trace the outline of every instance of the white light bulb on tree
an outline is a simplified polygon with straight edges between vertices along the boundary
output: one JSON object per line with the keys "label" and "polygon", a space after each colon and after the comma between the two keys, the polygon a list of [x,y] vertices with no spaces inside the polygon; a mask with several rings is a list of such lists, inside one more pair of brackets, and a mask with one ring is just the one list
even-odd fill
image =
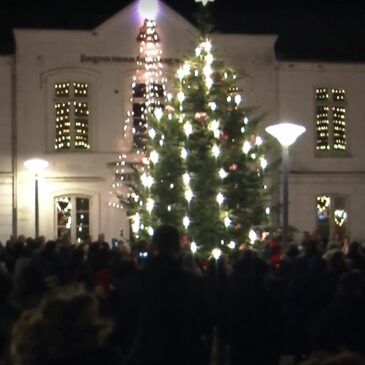
{"label": "white light bulb on tree", "polygon": [[189,185],[191,178],[190,180],[190,175],[188,173],[184,173],[183,176],[183,181],[185,185]]}
{"label": "white light bulb on tree", "polygon": [[211,102],[208,104],[212,111],[215,111],[217,107],[217,104],[215,102]]}
{"label": "white light bulb on tree", "polygon": [[181,80],[185,77],[185,72],[183,68],[181,67],[177,70],[177,74],[176,72],[178,78]]}
{"label": "white light bulb on tree", "polygon": [[185,97],[185,95],[182,91],[178,92],[177,97],[177,98],[180,103],[180,104],[184,101]]}
{"label": "white light bulb on tree", "polygon": [[188,154],[187,150],[184,148],[182,148],[181,151],[181,158],[186,159]]}
{"label": "white light bulb on tree", "polygon": [[262,138],[259,136],[257,136],[255,142],[257,146],[261,146],[263,142]]}
{"label": "white light bulb on tree", "polygon": [[221,179],[223,179],[228,176],[228,173],[222,168],[221,168],[218,173]]}
{"label": "white light bulb on tree", "polygon": [[242,95],[236,95],[234,99],[236,104],[239,105],[240,104],[242,99],[241,96]]}
{"label": "white light bulb on tree", "polygon": [[224,224],[227,229],[231,224],[231,220],[227,215],[224,219]]}
{"label": "white light bulb on tree", "polygon": [[152,152],[151,150],[150,157],[150,161],[155,164],[158,162],[159,158],[159,154],[154,150]]}
{"label": "white light bulb on tree", "polygon": [[212,153],[215,158],[217,158],[220,154],[220,147],[219,149],[218,145],[213,145],[212,149]]}
{"label": "white light bulb on tree", "polygon": [[230,241],[227,246],[231,249],[233,249],[231,250],[235,249],[236,245],[237,244],[233,241]]}
{"label": "white light bulb on tree", "polygon": [[252,244],[256,241],[258,237],[256,233],[252,228],[249,232],[249,236],[248,234],[250,241],[251,245]]}
{"label": "white light bulb on tree", "polygon": [[153,199],[149,198],[148,197],[146,204],[146,208],[149,213],[151,213],[154,207],[155,203]]}
{"label": "white light bulb on tree", "polygon": [[189,74],[191,70],[191,66],[187,63],[183,63],[185,64],[182,66],[185,73],[185,75],[188,75]]}
{"label": "white light bulb on tree", "polygon": [[268,165],[268,164],[267,160],[263,157],[261,157],[260,160],[260,165],[262,169],[265,169]]}
{"label": "white light bulb on tree", "polygon": [[192,134],[193,128],[192,130],[192,125],[188,122],[186,122],[183,127],[184,131],[184,134],[185,132],[186,136],[190,136],[188,135]]}
{"label": "white light bulb on tree", "polygon": [[251,142],[245,141],[242,148],[243,153],[247,154],[251,149],[252,147],[250,143]]}
{"label": "white light bulb on tree", "polygon": [[224,197],[222,193],[218,193],[216,197],[216,200],[220,206],[224,201]]}
{"label": "white light bulb on tree", "polygon": [[133,216],[132,217],[132,224],[131,226],[133,233],[138,233],[140,228],[140,216],[138,212]]}
{"label": "white light bulb on tree", "polygon": [[163,115],[163,112],[162,108],[155,108],[154,110],[154,114],[157,120],[160,121]]}
{"label": "white light bulb on tree", "polygon": [[194,254],[197,252],[197,245],[195,241],[192,241],[190,245],[191,252]]}
{"label": "white light bulb on tree", "polygon": [[191,201],[193,197],[193,193],[191,189],[187,189],[189,190],[186,190],[184,196],[185,194],[185,197],[189,204],[190,202]]}
{"label": "white light bulb on tree", "polygon": [[183,219],[183,225],[186,229],[188,227],[190,223],[190,220],[186,215]]}
{"label": "white light bulb on tree", "polygon": [[217,260],[220,258],[220,257],[222,253],[222,251],[218,248],[214,248],[212,251],[212,255],[216,261]]}
{"label": "white light bulb on tree", "polygon": [[156,135],[156,131],[152,128],[148,130],[148,134],[151,139],[154,139]]}

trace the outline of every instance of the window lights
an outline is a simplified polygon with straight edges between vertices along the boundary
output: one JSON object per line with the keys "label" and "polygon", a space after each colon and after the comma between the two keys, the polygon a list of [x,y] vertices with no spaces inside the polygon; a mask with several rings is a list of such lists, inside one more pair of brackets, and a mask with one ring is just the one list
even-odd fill
{"label": "window lights", "polygon": [[55,101],[56,125],[55,148],[57,150],[89,149],[89,104],[88,100],[89,96],[89,88],[87,83],[75,82],[61,82],[55,84]]}
{"label": "window lights", "polygon": [[342,240],[347,234],[347,226],[348,218],[347,207],[348,203],[346,197],[342,195],[333,195],[328,194],[324,195],[317,196],[316,201],[316,214],[317,228],[320,235],[328,239],[332,239],[335,235]]}
{"label": "window lights", "polygon": [[345,90],[339,89],[317,88],[315,92],[316,114],[316,149],[319,151],[331,150],[340,151],[345,151],[347,147],[346,130],[346,118],[345,95]]}
{"label": "window lights", "polygon": [[57,218],[57,237],[60,238],[67,234],[70,238],[72,243],[82,243],[90,233],[90,213],[89,209],[90,205],[90,198],[75,196],[69,195],[71,196],[60,196],[55,198],[56,220]]}

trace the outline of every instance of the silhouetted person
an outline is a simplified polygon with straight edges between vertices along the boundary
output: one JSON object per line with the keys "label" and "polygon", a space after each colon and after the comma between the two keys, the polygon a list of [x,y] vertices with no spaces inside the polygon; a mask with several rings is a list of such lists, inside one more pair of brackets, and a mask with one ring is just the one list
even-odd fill
{"label": "silhouetted person", "polygon": [[253,250],[246,250],[236,262],[228,282],[228,339],[230,346],[230,365],[237,365],[247,364],[254,365],[274,365],[278,363],[280,353],[281,333],[280,325],[281,321],[280,307],[268,290],[266,286],[266,276],[268,272],[268,264],[259,258]]}
{"label": "silhouetted person", "polygon": [[[202,337],[208,333],[206,314],[207,307],[203,292],[202,278],[190,271],[183,268],[178,256],[180,247],[179,235],[176,229],[166,224],[156,229],[152,241],[153,255],[150,260],[138,274],[133,287],[133,291],[128,295],[130,308],[125,308],[125,314],[129,317],[125,324],[129,328],[125,328],[126,335],[132,336],[132,342],[124,344],[128,353],[128,364],[139,365],[185,365],[204,364],[204,355]],[[134,312],[135,319],[130,318]]]}

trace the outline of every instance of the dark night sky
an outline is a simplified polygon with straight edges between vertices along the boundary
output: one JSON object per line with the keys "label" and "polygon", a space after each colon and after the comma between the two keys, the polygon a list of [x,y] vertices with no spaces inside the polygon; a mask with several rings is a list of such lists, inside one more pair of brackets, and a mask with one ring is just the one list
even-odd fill
{"label": "dark night sky", "polygon": [[[260,34],[270,33],[280,35],[276,47],[277,57],[281,59],[304,60],[365,61],[365,0],[298,0],[289,2],[282,0],[272,1],[256,0],[247,1],[241,0],[217,0],[209,5],[217,31],[222,32]],[[129,4],[131,0],[63,0],[59,1],[45,0],[0,0],[0,53],[10,53],[14,51],[11,28],[92,29]],[[192,16],[198,5],[192,0],[167,0],[163,1],[189,20],[194,23]]]}

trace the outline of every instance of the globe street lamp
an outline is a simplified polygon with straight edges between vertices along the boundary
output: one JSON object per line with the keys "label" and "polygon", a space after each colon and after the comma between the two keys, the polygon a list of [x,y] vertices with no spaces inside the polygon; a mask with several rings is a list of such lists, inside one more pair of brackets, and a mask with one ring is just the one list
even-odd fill
{"label": "globe street lamp", "polygon": [[283,228],[282,233],[282,245],[283,249],[286,249],[288,241],[288,177],[289,155],[289,146],[293,144],[301,134],[305,133],[305,127],[291,123],[280,123],[275,125],[269,126],[265,128],[266,132],[273,136],[278,140],[282,147],[282,172],[283,170],[282,179],[282,224]]}
{"label": "globe street lamp", "polygon": [[29,159],[24,162],[24,166],[34,174],[35,180],[35,237],[36,239],[39,235],[39,209],[38,178],[39,173],[41,172],[48,167],[49,163],[48,161],[41,159],[36,158],[32,159]]}

